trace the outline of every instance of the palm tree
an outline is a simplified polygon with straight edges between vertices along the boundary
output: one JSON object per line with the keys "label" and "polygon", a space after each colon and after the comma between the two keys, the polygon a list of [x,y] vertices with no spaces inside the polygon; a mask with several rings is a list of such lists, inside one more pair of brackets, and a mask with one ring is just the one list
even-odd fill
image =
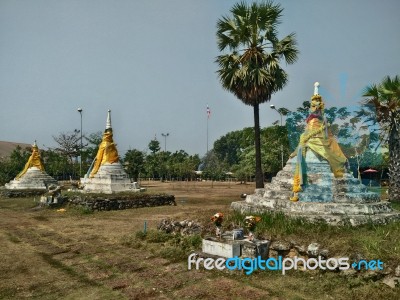
{"label": "palm tree", "polygon": [[230,53],[219,55],[216,60],[219,66],[218,75],[223,87],[247,105],[253,106],[254,116],[255,149],[256,161],[256,188],[264,187],[261,163],[259,109],[259,105],[270,100],[273,93],[283,88],[288,80],[287,73],[280,67],[279,63],[283,59],[289,64],[295,63],[298,54],[294,32],[281,40],[277,37],[277,26],[280,22],[283,9],[277,4],[269,1],[249,5],[243,2],[234,5],[231,10],[232,15],[223,17],[217,21],[217,37],[218,47],[221,52],[226,50]]}
{"label": "palm tree", "polygon": [[[372,109],[375,112],[376,120],[380,125],[383,133],[384,140],[388,142],[389,150],[389,177],[390,181],[389,188],[389,198],[391,201],[400,202],[400,120],[400,79],[398,75],[393,78],[388,77],[387,75],[379,85],[373,84],[369,86],[364,90],[363,97],[367,97],[363,104],[370,113]],[[365,110],[361,112],[365,113]]]}

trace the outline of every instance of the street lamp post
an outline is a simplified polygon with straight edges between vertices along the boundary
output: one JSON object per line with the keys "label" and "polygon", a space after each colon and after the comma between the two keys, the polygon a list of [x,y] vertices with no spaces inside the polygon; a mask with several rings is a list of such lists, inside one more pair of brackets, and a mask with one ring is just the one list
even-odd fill
{"label": "street lamp post", "polygon": [[166,151],[166,140],[169,135],[169,133],[163,134],[165,133],[160,134],[163,136],[165,140],[164,151],[165,153]]}
{"label": "street lamp post", "polygon": [[80,114],[81,119],[80,134],[81,132],[80,145],[80,178],[82,178],[82,153],[83,143],[82,138],[83,140],[82,125],[82,113],[83,109],[82,108],[78,108],[77,110]]}
{"label": "street lamp post", "polygon": [[[272,103],[270,106],[270,108],[278,112],[280,116],[280,125],[283,126],[282,117],[282,113],[278,110],[276,108]],[[282,170],[284,166],[283,150],[283,145],[281,142],[281,160]]]}

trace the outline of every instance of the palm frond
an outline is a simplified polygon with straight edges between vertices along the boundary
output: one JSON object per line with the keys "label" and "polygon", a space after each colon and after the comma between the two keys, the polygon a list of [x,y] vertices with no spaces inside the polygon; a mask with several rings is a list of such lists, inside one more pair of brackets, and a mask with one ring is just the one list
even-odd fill
{"label": "palm frond", "polygon": [[269,100],[272,94],[283,88],[287,84],[288,75],[280,66],[281,60],[285,60],[289,65],[297,60],[298,51],[296,45],[295,35],[291,34],[280,41],[278,37],[277,26],[280,22],[283,10],[279,4],[275,4],[271,1],[258,3],[248,4],[244,2],[237,3],[232,7],[230,16],[222,17],[217,23],[217,41],[220,51],[225,51],[229,49],[232,53],[218,56],[216,60],[219,67],[217,73],[223,87],[230,91],[246,104],[251,105],[259,104]]}
{"label": "palm frond", "polygon": [[276,52],[285,58],[285,61],[290,64],[294,63],[297,59],[299,52],[296,46],[297,46],[297,42],[296,40],[295,33],[291,33],[279,42],[276,46]]}
{"label": "palm frond", "polygon": [[389,152],[392,153],[396,142],[399,138],[400,108],[400,83],[399,76],[391,77],[387,76],[378,84],[372,84],[366,87],[363,92],[364,101],[362,102],[363,106],[361,111],[359,111],[359,115],[367,116],[367,121],[373,124],[379,123],[380,127],[380,134],[381,140],[389,143]]}

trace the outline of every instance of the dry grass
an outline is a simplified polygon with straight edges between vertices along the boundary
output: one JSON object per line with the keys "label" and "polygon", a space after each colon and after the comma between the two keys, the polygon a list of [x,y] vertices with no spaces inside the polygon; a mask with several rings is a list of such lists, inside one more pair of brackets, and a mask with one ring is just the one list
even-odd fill
{"label": "dry grass", "polygon": [[157,182],[142,182],[151,192],[164,192],[176,195],[177,206],[172,206],[101,212],[86,214],[79,210],[71,208],[64,212],[49,209],[41,210],[31,209],[37,204],[31,199],[0,199],[0,293],[0,299],[21,299],[26,298],[51,299],[215,299],[217,294],[219,299],[354,299],[377,298],[397,299],[398,290],[393,290],[381,284],[340,277],[332,273],[306,272],[293,272],[283,276],[275,272],[257,272],[249,276],[239,273],[188,270],[185,261],[180,260],[176,262],[171,242],[156,236],[152,242],[141,241],[135,238],[137,232],[143,229],[145,220],[150,231],[154,230],[161,219],[167,217],[179,220],[190,219],[207,223],[211,215],[218,211],[229,212],[230,202],[240,200],[240,193],[253,193],[254,185],[241,185],[233,183],[189,182],[161,183]]}

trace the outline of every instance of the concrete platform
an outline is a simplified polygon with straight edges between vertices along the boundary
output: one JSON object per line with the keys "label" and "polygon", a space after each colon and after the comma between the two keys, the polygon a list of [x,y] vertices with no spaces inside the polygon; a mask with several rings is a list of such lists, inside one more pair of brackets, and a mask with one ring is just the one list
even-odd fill
{"label": "concrete platform", "polygon": [[246,239],[236,240],[223,239],[219,240],[216,238],[205,238],[202,242],[202,252],[207,255],[227,258],[238,257],[255,258],[259,256],[263,259],[267,259],[270,243],[270,241],[266,240],[258,240],[250,241]]}
{"label": "concrete platform", "polygon": [[[266,207],[266,206],[251,204],[244,201],[240,201],[231,203],[231,208],[244,214],[261,214],[265,212],[279,212],[284,214],[290,218],[300,218],[305,219],[311,222],[324,222],[330,225],[337,226],[349,225],[356,226],[370,223],[377,224],[386,224],[395,221],[400,221],[400,212],[389,209],[390,203],[384,204],[385,210],[381,212],[377,212],[373,213],[373,209],[369,210],[370,213],[349,214],[344,211],[340,213],[338,208],[335,215],[334,211],[329,212],[322,210],[318,212],[312,210],[316,210],[312,206],[317,203],[309,203],[301,205],[302,208],[308,206],[309,210],[301,211],[302,210],[292,211],[287,209]],[[297,203],[292,203],[293,207]]]}
{"label": "concrete platform", "polygon": [[241,251],[240,244],[236,243],[232,241],[216,241],[208,239],[203,239],[202,242],[202,252],[226,258],[231,258],[237,256],[239,257],[241,255]]}

